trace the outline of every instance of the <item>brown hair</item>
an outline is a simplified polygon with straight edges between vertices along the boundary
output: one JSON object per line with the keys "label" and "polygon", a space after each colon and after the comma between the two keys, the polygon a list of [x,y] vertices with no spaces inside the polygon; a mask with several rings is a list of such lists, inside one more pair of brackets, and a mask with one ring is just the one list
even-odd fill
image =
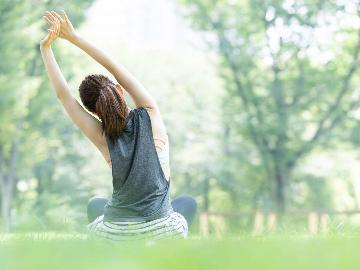
{"label": "brown hair", "polygon": [[79,86],[79,91],[81,100],[84,105],[89,111],[98,115],[102,123],[102,129],[111,139],[115,139],[120,136],[126,124],[126,120],[128,108],[124,97],[118,92],[114,83],[106,76],[98,74],[86,76]]}

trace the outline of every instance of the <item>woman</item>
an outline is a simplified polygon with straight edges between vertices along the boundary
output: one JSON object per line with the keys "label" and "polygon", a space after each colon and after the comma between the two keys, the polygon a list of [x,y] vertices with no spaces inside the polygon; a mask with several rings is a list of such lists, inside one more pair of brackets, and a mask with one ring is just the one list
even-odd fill
{"label": "woman", "polygon": [[[171,202],[169,197],[170,179],[169,154],[169,143],[165,127],[157,104],[144,87],[122,66],[118,64],[106,54],[78,35],[64,11],[60,15],[54,11],[48,12],[43,17],[49,25],[48,34],[40,43],[41,52],[49,78],[58,98],[69,116],[80,129],[99,150],[112,169],[113,183],[113,193],[110,199],[96,197],[90,200],[88,206],[89,230],[97,235],[113,240],[158,239],[173,237],[186,237],[188,230],[196,211],[196,202],[191,196],[180,196]],[[115,77],[117,83],[112,82],[108,77],[101,75],[88,75],[81,83],[79,89],[81,101],[85,107],[91,114],[86,111],[71,94],[68,86],[61,72],[51,49],[51,45],[59,37],[65,39],[82,50],[104,67]],[[125,91],[129,94],[137,108],[130,110],[125,100]]]}

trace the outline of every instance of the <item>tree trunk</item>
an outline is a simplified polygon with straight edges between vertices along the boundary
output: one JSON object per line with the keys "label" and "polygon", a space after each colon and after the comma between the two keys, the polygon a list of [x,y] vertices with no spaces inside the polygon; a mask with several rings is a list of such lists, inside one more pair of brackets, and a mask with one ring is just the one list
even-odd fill
{"label": "tree trunk", "polygon": [[4,153],[2,145],[0,145],[0,176],[1,198],[1,214],[3,226],[5,231],[7,232],[10,230],[11,220],[11,206],[15,188],[16,182],[16,165],[18,158],[19,147],[20,141],[20,133],[23,126],[25,120],[22,116],[18,121],[16,125],[15,136],[11,146],[10,154],[10,158],[7,165],[7,175],[5,175],[5,164]]}
{"label": "tree trunk", "polygon": [[280,173],[282,172],[277,171],[275,177],[275,194],[276,210],[280,216],[281,215],[284,214],[286,208],[285,201],[285,185],[284,180],[285,182],[284,175]]}
{"label": "tree trunk", "polygon": [[204,186],[203,195],[204,203],[203,207],[204,211],[208,212],[209,210],[209,179],[207,176],[204,181]]}
{"label": "tree trunk", "polygon": [[9,185],[4,185],[2,186],[1,199],[1,214],[3,226],[3,231],[8,232],[10,231],[10,213],[12,197],[12,193],[10,190],[10,189]]}

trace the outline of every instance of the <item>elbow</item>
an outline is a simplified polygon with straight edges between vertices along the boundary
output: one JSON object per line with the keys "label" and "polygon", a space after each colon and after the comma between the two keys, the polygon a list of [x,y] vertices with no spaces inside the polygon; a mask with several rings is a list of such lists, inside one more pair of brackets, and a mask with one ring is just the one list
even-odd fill
{"label": "elbow", "polygon": [[61,93],[57,92],[56,93],[56,97],[59,99],[63,98],[62,97]]}
{"label": "elbow", "polygon": [[59,92],[56,92],[56,96],[58,100],[63,100],[64,98],[64,94]]}
{"label": "elbow", "polygon": [[55,92],[56,96],[59,100],[63,100],[67,98],[70,94],[70,93],[66,88],[60,87],[61,88],[56,89],[58,88],[55,88]]}

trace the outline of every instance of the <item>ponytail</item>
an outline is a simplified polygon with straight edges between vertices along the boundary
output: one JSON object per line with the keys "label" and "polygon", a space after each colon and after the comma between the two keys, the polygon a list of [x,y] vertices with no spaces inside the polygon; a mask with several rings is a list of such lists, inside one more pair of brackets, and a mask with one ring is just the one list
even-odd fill
{"label": "ponytail", "polygon": [[96,103],[96,112],[100,119],[102,123],[102,128],[105,133],[112,139],[119,137],[125,127],[126,123],[126,118],[127,106],[125,101],[116,90],[111,86],[109,86],[100,90],[100,94],[98,99]]}
{"label": "ponytail", "polygon": [[89,111],[98,115],[102,123],[102,131],[113,140],[119,137],[126,125],[127,109],[128,111],[127,105],[125,100],[116,89],[115,84],[107,77],[103,75],[95,75],[87,75],[79,87],[80,97],[84,105]]}

